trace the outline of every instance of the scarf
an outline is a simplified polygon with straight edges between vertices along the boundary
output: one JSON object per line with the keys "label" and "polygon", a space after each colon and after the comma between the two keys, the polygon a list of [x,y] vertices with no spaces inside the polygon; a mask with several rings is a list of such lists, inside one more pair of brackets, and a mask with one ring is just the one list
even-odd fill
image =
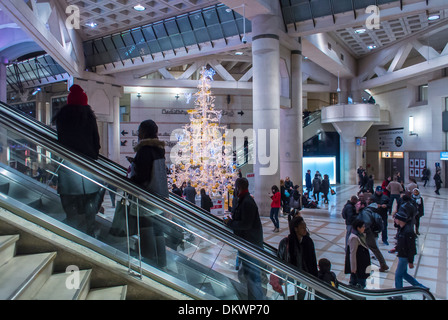
{"label": "scarf", "polygon": [[364,233],[357,232],[359,231],[354,229],[353,228],[352,233],[355,234],[357,236],[360,242],[364,247],[368,248],[366,237],[366,234]]}
{"label": "scarf", "polygon": [[[421,197],[420,193],[417,195],[416,195],[413,193],[412,196],[413,200],[417,203],[416,204],[420,205],[421,203],[422,198]],[[417,189],[413,189],[413,191],[414,193],[414,190],[418,190]]]}

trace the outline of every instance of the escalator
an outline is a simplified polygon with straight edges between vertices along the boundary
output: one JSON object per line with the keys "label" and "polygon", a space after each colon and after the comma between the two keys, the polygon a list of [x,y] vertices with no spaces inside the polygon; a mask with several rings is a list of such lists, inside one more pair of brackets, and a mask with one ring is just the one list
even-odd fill
{"label": "escalator", "polygon": [[[149,277],[195,299],[213,299],[236,300],[247,299],[247,286],[236,268],[236,258],[240,251],[239,259],[249,255],[254,267],[262,274],[263,294],[269,299],[283,299],[268,283],[269,276],[274,275],[281,278],[286,296],[297,297],[301,291],[309,299],[381,299],[397,295],[433,298],[427,291],[417,288],[412,288],[399,291],[364,292],[347,287],[342,290],[337,290],[316,278],[300,272],[276,258],[275,249],[266,245],[263,250],[237,237],[215,217],[173,195],[166,199],[149,193],[135,185],[122,174],[124,169],[104,158],[97,161],[90,160],[63,147],[56,140],[54,132],[12,111],[5,105],[0,113],[0,140],[3,146],[2,161],[0,168],[0,202],[1,206],[52,231],[64,236],[119,263],[129,267],[129,272],[141,277]],[[86,183],[94,183],[104,191],[115,193],[118,200],[124,202],[127,212],[121,225],[123,233],[110,233],[113,222],[98,214],[95,219],[95,233],[90,235],[85,234],[87,219],[80,214],[77,221],[68,221],[55,188],[57,177],[62,168],[82,177]],[[46,178],[33,179],[34,174],[27,171],[28,166],[35,161],[45,164]],[[141,224],[145,219],[152,221],[149,225]],[[16,210],[25,206],[27,210]],[[15,147],[6,149],[6,145]]]}

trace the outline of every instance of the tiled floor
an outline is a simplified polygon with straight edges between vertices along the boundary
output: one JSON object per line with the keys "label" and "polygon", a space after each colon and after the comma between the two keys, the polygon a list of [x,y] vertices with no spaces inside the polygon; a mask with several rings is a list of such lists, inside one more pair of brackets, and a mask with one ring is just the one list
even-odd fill
{"label": "tiled floor", "polygon": [[[420,232],[421,234],[418,238],[418,253],[415,259],[415,268],[407,271],[424,285],[428,287],[436,298],[446,300],[448,296],[447,286],[448,280],[447,262],[448,215],[448,189],[440,189],[440,196],[434,193],[434,187],[421,187],[420,188],[424,200],[425,210],[425,216],[421,218]],[[308,209],[301,212],[306,222],[316,248],[317,259],[326,258],[332,262],[332,268],[341,282],[348,283],[348,275],[344,275],[344,268],[345,222],[341,215],[342,208],[352,195],[356,194],[358,187],[344,185],[335,187],[337,194],[329,197],[331,202],[327,205],[322,204],[321,209]],[[380,236],[378,243],[380,249],[390,268],[387,272],[374,272],[379,277],[375,280],[368,281],[368,287],[381,289],[394,288],[394,275],[397,263],[397,256],[387,252],[393,248],[395,243],[393,238],[396,233],[391,215],[389,217],[388,225],[389,247],[383,244]],[[288,234],[287,217],[280,217],[280,233],[272,233],[273,225],[268,217],[262,217],[265,236],[265,241],[276,248],[280,240]],[[379,266],[378,261],[372,259],[372,263]],[[404,286],[410,285],[405,281]]]}

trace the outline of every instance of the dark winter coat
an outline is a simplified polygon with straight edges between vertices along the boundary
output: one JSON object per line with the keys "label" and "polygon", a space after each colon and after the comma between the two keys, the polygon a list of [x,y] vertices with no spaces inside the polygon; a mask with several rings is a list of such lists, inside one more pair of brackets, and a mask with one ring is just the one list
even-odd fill
{"label": "dark winter coat", "polygon": [[134,149],[136,153],[133,163],[132,162],[134,175],[129,178],[141,187],[151,192],[167,198],[169,197],[169,192],[167,182],[167,177],[165,161],[165,148],[164,150],[165,143],[158,139],[145,139],[140,141]]}
{"label": "dark winter coat", "polygon": [[312,183],[311,174],[307,172],[305,176],[306,188],[309,190],[311,190],[313,186]]}
{"label": "dark winter coat", "polygon": [[[58,141],[63,145],[73,151],[94,159],[98,159],[100,147],[100,142],[95,114],[90,106],[70,105],[66,105],[54,116],[53,121],[55,122],[58,135]],[[76,173],[69,169],[70,168],[81,174],[90,178],[96,180],[95,176],[75,166],[64,159],[58,173],[58,193],[64,195],[73,195],[92,194],[100,190],[100,186]]]}
{"label": "dark winter coat", "polygon": [[383,223],[383,221],[380,215],[376,212],[377,208],[377,204],[375,203],[371,203],[370,205],[365,208],[359,213],[358,218],[359,219],[365,222],[366,231],[370,229],[373,232],[377,234],[382,231]]}
{"label": "dark winter coat", "polygon": [[356,209],[354,204],[349,200],[348,200],[346,204],[344,206],[342,212],[342,217],[344,218],[346,225],[350,225],[351,226],[356,219],[357,217]]}
{"label": "dark winter coat", "polygon": [[330,187],[330,183],[329,180],[324,178],[322,181],[320,189],[320,193],[321,192],[324,194],[328,194],[329,192]]}
{"label": "dark winter coat", "polygon": [[210,212],[212,207],[213,207],[213,202],[210,197],[206,194],[201,194],[201,208],[209,212]]}
{"label": "dark winter coat", "polygon": [[387,219],[387,214],[389,203],[389,197],[385,195],[382,192],[379,196],[375,191],[373,194],[375,204],[382,205],[384,204],[388,207],[384,208],[380,207],[377,209],[378,214],[382,217],[383,221],[385,219]]}
{"label": "dark winter coat", "polygon": [[[165,161],[165,157],[164,142],[157,139],[145,139],[140,141],[134,149],[136,153],[134,160],[132,163],[133,169],[133,175],[129,178],[142,188],[157,195],[168,198],[169,194]],[[141,201],[138,215],[145,216],[160,215],[165,213],[162,210],[154,207],[145,201]],[[130,214],[137,217],[137,207],[136,203],[131,202],[130,210]]]}
{"label": "dark winter coat", "polygon": [[253,244],[258,246],[263,247],[263,232],[262,225],[257,205],[252,197],[250,193],[246,193],[240,198],[239,198],[236,206],[233,212],[232,218],[227,224],[234,232],[234,234],[244,239]]}
{"label": "dark winter coat", "polygon": [[299,243],[298,239],[295,235],[291,235],[291,234],[284,238],[280,241],[277,253],[278,258],[297,267],[299,270],[304,271],[317,277],[318,275],[317,260],[316,256],[314,243],[312,239],[307,235],[303,237],[301,243]]}
{"label": "dark winter coat", "polygon": [[404,227],[399,229],[397,236],[397,244],[396,248],[397,252],[397,256],[400,257],[407,258],[409,263],[414,263],[414,258],[416,254],[416,236],[413,230],[413,226],[408,222]]}

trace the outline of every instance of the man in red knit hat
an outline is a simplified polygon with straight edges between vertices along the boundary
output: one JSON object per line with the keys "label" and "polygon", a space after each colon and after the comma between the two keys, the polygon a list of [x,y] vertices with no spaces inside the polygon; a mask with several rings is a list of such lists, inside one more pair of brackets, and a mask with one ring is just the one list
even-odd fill
{"label": "man in red knit hat", "polygon": [[[82,88],[78,85],[73,85],[70,89],[66,105],[54,116],[53,120],[56,124],[59,142],[73,151],[96,160],[99,155],[100,145],[100,141],[96,119],[96,117],[92,109],[88,104],[88,97]],[[80,173],[96,181],[95,176],[71,164],[65,158],[63,164],[60,168],[58,174],[58,192],[60,196],[62,205],[67,216],[66,222],[70,225],[78,229],[84,223],[79,220],[85,220],[86,228],[85,232],[93,237],[95,234],[95,217],[102,203],[102,194],[98,185],[82,177],[77,173]],[[65,167],[66,165],[76,171],[75,172]]]}
{"label": "man in red knit hat", "polygon": [[88,105],[88,98],[83,89],[78,85],[74,84],[74,85],[70,87],[70,92],[67,99],[67,103],[70,105],[79,105],[84,106]]}

